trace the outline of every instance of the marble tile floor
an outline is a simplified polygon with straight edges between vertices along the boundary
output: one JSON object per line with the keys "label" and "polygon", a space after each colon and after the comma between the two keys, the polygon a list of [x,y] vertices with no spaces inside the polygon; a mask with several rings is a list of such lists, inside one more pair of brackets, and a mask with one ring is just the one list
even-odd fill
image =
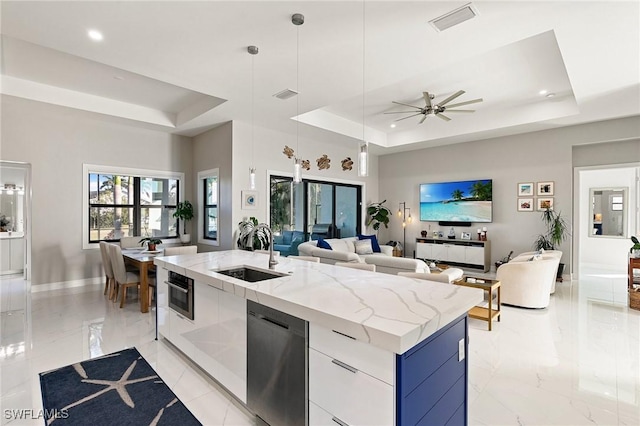
{"label": "marble tile floor", "polygon": [[[559,283],[548,308],[544,310],[529,310],[503,306],[501,323],[494,323],[494,330],[488,333],[485,322],[470,319],[469,425],[640,425],[640,311],[629,310],[626,303],[626,277],[625,273],[601,273],[583,268],[580,281]],[[122,309],[104,298],[100,285],[24,294],[24,281],[18,278],[0,278],[0,424],[22,425],[43,424],[41,419],[11,419],[5,410],[42,408],[37,373],[128,347],[135,346],[198,419],[206,425],[255,425],[247,411],[212,380],[163,340],[154,341],[154,316],[139,313],[134,298]]]}

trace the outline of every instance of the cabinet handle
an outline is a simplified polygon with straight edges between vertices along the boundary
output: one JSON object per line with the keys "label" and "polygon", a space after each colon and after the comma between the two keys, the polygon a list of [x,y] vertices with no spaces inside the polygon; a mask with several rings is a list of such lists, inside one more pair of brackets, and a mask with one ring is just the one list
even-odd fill
{"label": "cabinet handle", "polygon": [[332,421],[336,423],[341,426],[349,426],[348,424],[342,421],[336,417],[334,417],[336,416],[332,417]]}
{"label": "cabinet handle", "polygon": [[347,364],[336,359],[332,359],[332,361],[331,362],[353,373],[357,373],[358,371],[359,370]]}

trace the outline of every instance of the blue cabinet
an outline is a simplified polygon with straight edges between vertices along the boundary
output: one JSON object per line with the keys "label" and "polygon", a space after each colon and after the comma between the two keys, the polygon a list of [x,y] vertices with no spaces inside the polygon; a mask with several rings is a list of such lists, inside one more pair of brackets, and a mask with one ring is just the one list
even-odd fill
{"label": "blue cabinet", "polygon": [[[467,315],[465,314],[411,349],[401,355],[396,355],[396,425],[467,425],[467,398],[468,344]],[[464,356],[462,360],[459,353],[460,343],[464,348]]]}

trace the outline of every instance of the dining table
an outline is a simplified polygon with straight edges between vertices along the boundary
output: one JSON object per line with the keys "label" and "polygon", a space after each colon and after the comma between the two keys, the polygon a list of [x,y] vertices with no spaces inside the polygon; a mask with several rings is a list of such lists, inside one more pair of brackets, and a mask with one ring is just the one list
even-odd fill
{"label": "dining table", "polygon": [[154,268],[154,261],[155,257],[162,254],[162,250],[149,251],[147,250],[133,248],[135,249],[122,249],[122,253],[124,258],[125,264],[131,265],[139,270],[140,280],[140,291],[139,295],[140,303],[140,309],[142,313],[147,313],[149,310],[149,271]]}

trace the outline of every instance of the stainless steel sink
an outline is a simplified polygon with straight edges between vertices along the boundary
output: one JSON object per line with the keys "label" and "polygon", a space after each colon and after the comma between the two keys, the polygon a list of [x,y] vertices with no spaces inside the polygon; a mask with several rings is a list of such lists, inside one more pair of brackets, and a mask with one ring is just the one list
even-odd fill
{"label": "stainless steel sink", "polygon": [[287,276],[287,274],[272,272],[268,272],[243,266],[244,267],[238,267],[225,270],[216,270],[215,272],[248,282],[255,282],[277,278]]}

